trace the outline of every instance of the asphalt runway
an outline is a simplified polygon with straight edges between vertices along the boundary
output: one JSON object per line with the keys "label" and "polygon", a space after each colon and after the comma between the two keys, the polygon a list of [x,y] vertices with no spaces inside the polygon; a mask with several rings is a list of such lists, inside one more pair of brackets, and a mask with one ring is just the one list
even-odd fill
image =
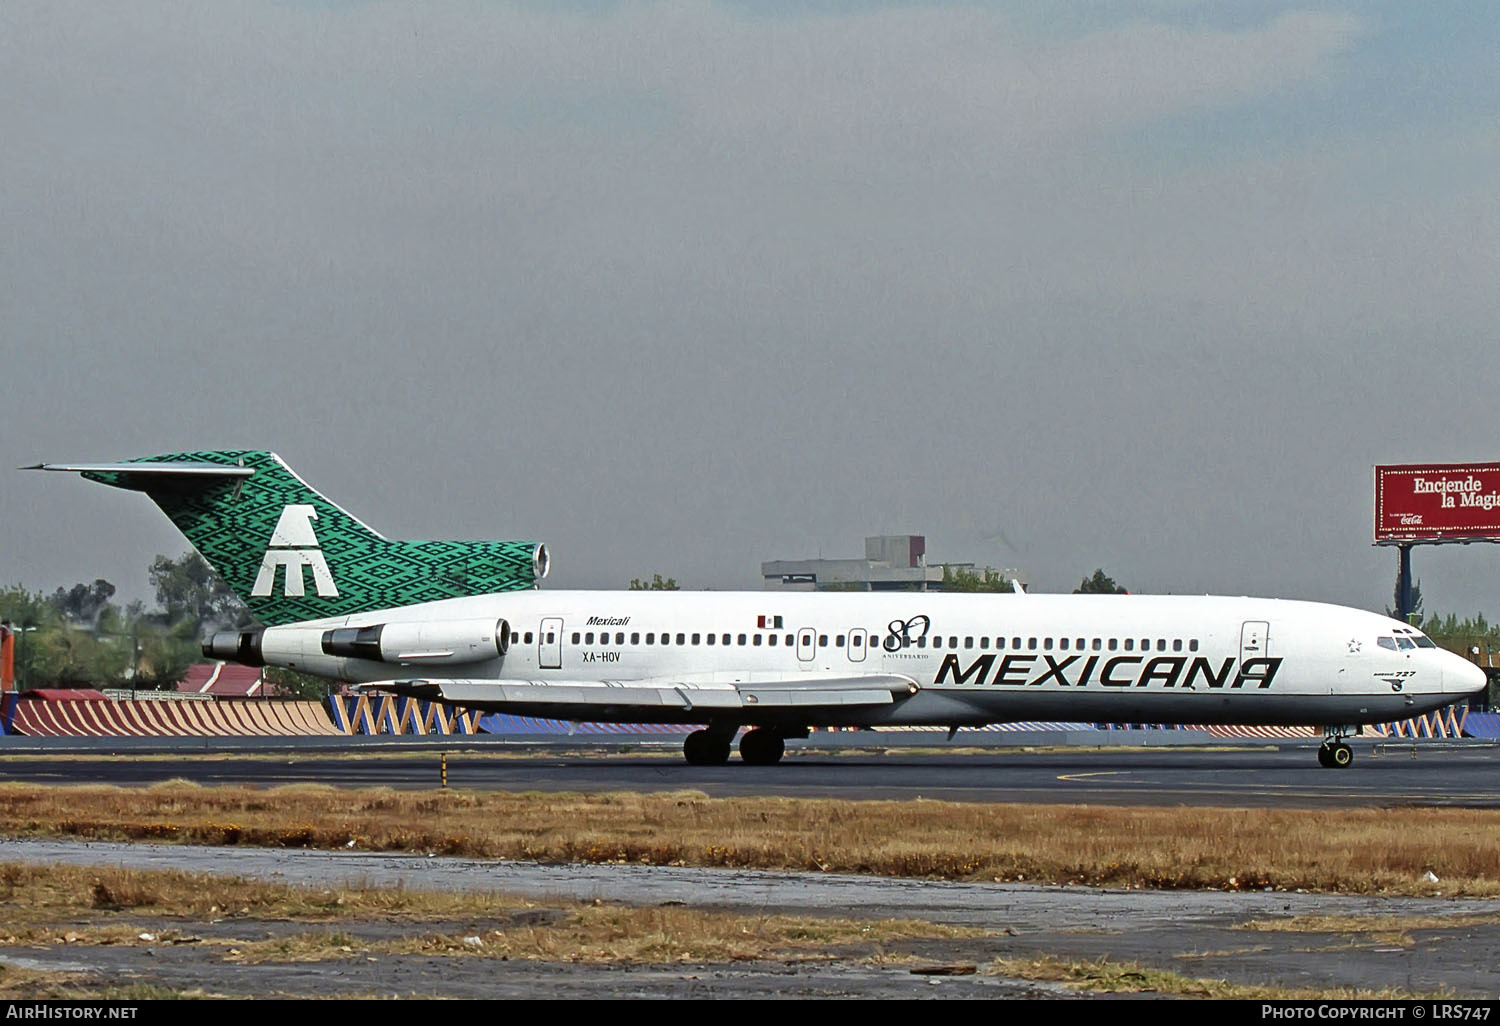
{"label": "asphalt runway", "polygon": [[780,796],[906,800],[920,798],[958,801],[1173,806],[1298,807],[1500,807],[1500,746],[1472,742],[1358,745],[1355,765],[1343,771],[1319,767],[1313,743],[1251,748],[1062,750],[919,753],[899,751],[799,752],[773,768],[748,766],[692,767],[670,750],[623,754],[601,750],[428,747],[339,755],[326,751],[219,755],[183,752],[154,756],[137,753],[118,758],[76,755],[11,755],[0,759],[0,779],[39,784],[110,783],[134,787],[174,779],[263,787],[312,782],[342,787],[432,788],[440,785],[440,754],[447,752],[448,786],[493,791],[650,792],[696,790],[715,796]]}

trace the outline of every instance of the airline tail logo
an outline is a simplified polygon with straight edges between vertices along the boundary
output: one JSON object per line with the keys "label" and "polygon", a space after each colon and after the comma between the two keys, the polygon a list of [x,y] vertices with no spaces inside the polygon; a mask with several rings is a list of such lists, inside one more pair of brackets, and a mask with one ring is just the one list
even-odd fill
{"label": "airline tail logo", "polygon": [[312,522],[318,516],[314,506],[306,504],[294,504],[284,507],[270,541],[251,592],[254,597],[272,596],[278,567],[285,567],[283,595],[289,597],[301,597],[305,595],[303,567],[311,567],[317,595],[321,597],[338,597],[338,591],[313,529]]}

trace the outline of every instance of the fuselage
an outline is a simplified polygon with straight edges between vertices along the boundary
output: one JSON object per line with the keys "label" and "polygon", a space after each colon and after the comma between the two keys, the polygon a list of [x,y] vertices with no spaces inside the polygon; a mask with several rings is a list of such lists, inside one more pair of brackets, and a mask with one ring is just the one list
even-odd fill
{"label": "fuselage", "polygon": [[[264,662],[355,682],[421,679],[536,683],[684,681],[708,685],[843,679],[878,673],[908,678],[914,687],[891,705],[797,717],[802,725],[968,725],[1017,720],[1348,725],[1390,721],[1439,708],[1485,686],[1483,671],[1389,617],[1330,604],[1257,598],[1165,596],[997,595],[926,593],[775,593],[526,591],[445,600],[266,629],[258,647]],[[369,649],[328,644],[331,629],[348,638],[383,624],[390,644],[375,658],[359,657]],[[515,712],[569,717],[569,711],[539,705]],[[658,720],[694,722],[693,714],[663,710]],[[504,629],[503,656],[494,651],[497,624]],[[765,722],[791,722],[784,710]],[[643,719],[636,709],[619,718]]]}

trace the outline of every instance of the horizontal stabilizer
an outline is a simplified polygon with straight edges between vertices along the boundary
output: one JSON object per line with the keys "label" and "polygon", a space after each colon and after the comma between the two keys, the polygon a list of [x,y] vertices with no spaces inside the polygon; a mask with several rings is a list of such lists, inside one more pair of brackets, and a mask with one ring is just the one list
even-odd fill
{"label": "horizontal stabilizer", "polygon": [[78,473],[101,476],[98,480],[127,489],[144,490],[153,484],[164,485],[174,480],[187,480],[213,478],[243,479],[253,475],[256,471],[251,467],[201,462],[119,462],[115,463],[99,463],[37,464],[19,469]]}

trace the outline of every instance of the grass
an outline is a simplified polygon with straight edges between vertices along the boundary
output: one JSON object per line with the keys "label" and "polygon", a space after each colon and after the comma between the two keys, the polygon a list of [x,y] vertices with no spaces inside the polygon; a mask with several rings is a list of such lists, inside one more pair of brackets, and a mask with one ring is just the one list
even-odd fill
{"label": "grass", "polygon": [[[992,952],[1007,933],[899,920],[874,921],[700,910],[674,904],[638,908],[595,901],[536,901],[488,892],[457,894],[355,886],[321,889],[178,871],[0,864],[0,944],[6,947],[202,945],[211,961],[247,965],[284,965],[301,962],[378,962],[401,957],[524,960],[552,963],[660,965],[775,960],[784,965],[838,959],[888,966],[929,963],[903,950],[904,941],[981,941]],[[983,971],[1011,978],[1053,982],[1095,993],[1144,993],[1188,997],[1283,1000],[1309,998],[1384,999],[1424,996],[1405,991],[1312,990],[1228,983],[1111,959],[1082,960],[1045,956],[994,961]],[[215,996],[197,988],[180,992],[146,982],[122,988],[81,974],[32,971],[0,966],[0,1000],[104,998],[123,1001]],[[1358,932],[1494,921],[1484,916],[1452,920],[1311,917],[1251,923],[1253,929]],[[266,939],[267,925],[291,923],[291,930]]]}
{"label": "grass", "polygon": [[[903,920],[864,921],[810,916],[752,915],[675,906],[640,907],[594,902],[538,902],[497,893],[458,894],[355,887],[326,890],[184,872],[0,864],[0,945],[133,945],[212,944],[227,949],[235,962],[285,962],[405,954],[477,956],[579,962],[632,962],[725,961],[818,954],[830,947],[884,944],[911,939],[947,939],[988,936],[984,931]],[[195,937],[190,926],[162,928],[159,919],[179,921],[287,921],[318,924],[318,928],[268,940]],[[378,922],[394,936],[360,937],[356,924]]]}
{"label": "grass", "polygon": [[0,964],[0,1001],[66,1001],[99,1000],[125,1003],[223,996],[208,994],[200,990],[177,990],[149,983],[139,982],[122,986],[97,983],[86,978],[83,974],[26,969]]}
{"label": "grass", "polygon": [[615,862],[860,873],[905,877],[1139,888],[1275,889],[1418,895],[1500,896],[1500,811],[1457,809],[1345,810],[1335,817],[1313,810],[1056,806],[773,798],[710,798],[698,791],[657,794],[511,794],[449,790],[340,789],[311,783],[264,789],[172,782],[143,788],[0,786],[0,834],[25,836],[438,853],[458,856],[606,863]]}
{"label": "grass", "polygon": [[1445,997],[1443,993],[1423,994],[1392,988],[1371,991],[1352,988],[1331,988],[1309,989],[1238,984],[1216,979],[1204,979],[1105,958],[1093,960],[1071,960],[1044,956],[1032,959],[997,961],[988,968],[990,972],[1012,978],[1063,983],[1077,989],[1095,993],[1146,993],[1182,997],[1242,1000],[1407,1000],[1423,997]]}
{"label": "grass", "polygon": [[1419,929],[1433,929],[1500,925],[1500,911],[1486,915],[1426,916],[1320,915],[1290,917],[1283,919],[1253,920],[1243,923],[1239,928],[1251,931],[1362,934],[1384,934]]}

